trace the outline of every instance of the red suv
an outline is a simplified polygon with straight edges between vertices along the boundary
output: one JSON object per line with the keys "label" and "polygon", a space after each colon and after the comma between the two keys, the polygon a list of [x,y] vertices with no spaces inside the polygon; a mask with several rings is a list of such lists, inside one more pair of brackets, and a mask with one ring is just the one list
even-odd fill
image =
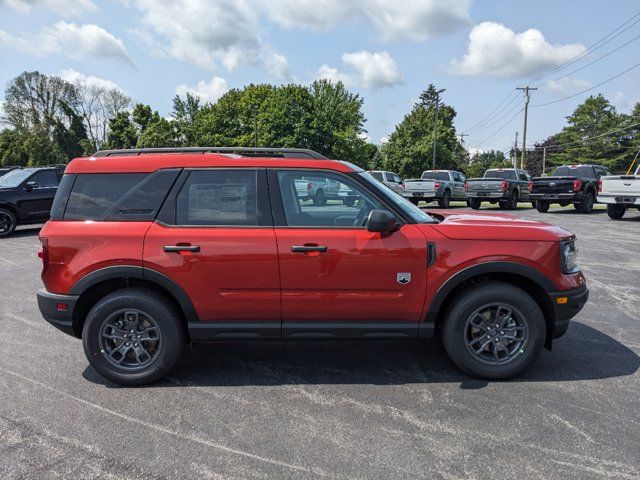
{"label": "red suv", "polygon": [[[471,213],[425,213],[359,168],[346,162],[329,160],[310,150],[202,148],[106,151],[71,161],[58,189],[50,218],[40,233],[43,289],[38,292],[38,304],[45,319],[65,332],[81,339],[89,362],[107,379],[134,386],[158,380],[175,365],[188,342],[255,340],[440,338],[453,363],[476,378],[499,379],[518,375],[532,364],[542,348],[567,331],[569,320],[581,310],[589,297],[584,277],[576,265],[575,236],[558,227],[508,216]],[[307,183],[340,185],[338,191],[353,201],[335,198],[319,204],[307,195]]]}

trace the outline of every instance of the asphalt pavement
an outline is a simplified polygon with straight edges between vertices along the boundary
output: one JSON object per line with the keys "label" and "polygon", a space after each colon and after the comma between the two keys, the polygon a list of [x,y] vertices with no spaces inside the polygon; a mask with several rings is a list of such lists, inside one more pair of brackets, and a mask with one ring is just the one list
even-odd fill
{"label": "asphalt pavement", "polygon": [[347,342],[229,343],[195,346],[165,381],[145,388],[122,388],[103,380],[87,363],[80,341],[60,333],[41,319],[34,294],[40,286],[37,228],[21,228],[16,236],[0,240],[0,479],[35,478],[365,478],[577,478],[640,478],[640,212],[629,211],[623,221],[611,221],[602,209],[586,216],[570,208],[552,209],[545,215],[531,209],[519,209],[515,215],[560,225],[578,235],[579,259],[591,292],[590,301],[550,352],[545,350],[527,374],[511,381],[487,382],[470,379],[456,370],[438,344],[403,341]]}

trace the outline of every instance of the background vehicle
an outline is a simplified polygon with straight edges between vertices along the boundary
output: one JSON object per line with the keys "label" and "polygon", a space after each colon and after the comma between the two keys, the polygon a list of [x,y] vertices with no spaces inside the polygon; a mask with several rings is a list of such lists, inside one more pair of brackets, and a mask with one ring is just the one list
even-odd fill
{"label": "background vehicle", "polygon": [[557,167],[552,176],[531,178],[531,199],[535,201],[535,206],[539,212],[547,212],[551,203],[556,203],[566,206],[572,203],[576,209],[583,213],[590,213],[596,200],[596,194],[598,187],[598,180],[609,173],[604,167],[597,165],[569,165]]}
{"label": "background vehicle", "polygon": [[303,177],[295,182],[295,187],[301,199],[310,201],[317,206],[325,206],[328,200],[339,200],[346,205],[352,206],[357,201],[358,197],[355,193],[346,188],[338,182],[333,181],[329,179],[321,177]]}
{"label": "background vehicle", "polygon": [[12,235],[18,225],[40,223],[48,220],[53,200],[65,167],[65,165],[48,167],[17,169],[11,171],[0,178],[0,237]]}
{"label": "background vehicle", "polygon": [[[45,319],[61,330],[81,338],[87,358],[102,376],[124,384],[144,384],[159,379],[176,363],[187,341],[344,338],[429,338],[439,331],[448,355],[465,373],[484,378],[507,378],[528,369],[542,349],[567,331],[569,320],[581,310],[588,298],[585,280],[576,263],[575,236],[557,226],[505,217],[472,214],[428,215],[353,164],[323,159],[263,158],[254,155],[230,158],[205,149],[193,155],[194,149],[142,150],[98,153],[90,159],[75,159],[68,167],[55,200],[50,220],[40,232],[43,289],[38,292],[38,305]],[[356,204],[314,205],[299,186],[312,177],[318,184],[337,183],[359,195]]]}
{"label": "background vehicle", "polygon": [[11,171],[18,169],[20,169],[23,167],[15,166],[8,166],[4,167],[0,167],[0,177]]}
{"label": "background vehicle", "polygon": [[404,192],[404,187],[403,182],[399,175],[395,173],[386,171],[377,170],[373,170],[368,172],[376,179],[383,183],[397,193],[402,195]]}
{"label": "background vehicle", "polygon": [[633,175],[607,176],[600,177],[600,181],[597,198],[598,202],[606,204],[609,217],[613,219],[618,219],[622,218],[628,208],[637,208],[640,212],[640,165]]}
{"label": "background vehicle", "polygon": [[500,208],[507,209],[516,209],[519,201],[529,201],[529,185],[530,177],[527,171],[516,169],[490,169],[485,172],[483,178],[468,179],[465,185],[466,195],[470,207],[474,209],[479,209],[483,201],[487,201],[493,204],[499,203]]}
{"label": "background vehicle", "polygon": [[415,205],[421,200],[428,202],[436,200],[441,208],[448,208],[451,200],[466,200],[464,187],[466,179],[462,173],[456,171],[446,170],[429,170],[422,173],[421,179],[409,179],[405,180],[405,190],[404,195],[412,201]]}

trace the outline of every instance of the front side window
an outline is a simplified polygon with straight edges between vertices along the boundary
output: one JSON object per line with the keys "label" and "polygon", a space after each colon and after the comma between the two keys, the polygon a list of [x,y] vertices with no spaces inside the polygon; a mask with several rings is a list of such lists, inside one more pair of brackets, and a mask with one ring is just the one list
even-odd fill
{"label": "front side window", "polygon": [[176,205],[176,224],[181,225],[222,226],[258,226],[257,209],[257,174],[255,170],[202,170],[191,172],[185,183],[178,194]]}
{"label": "front side window", "polygon": [[352,180],[337,174],[319,171],[312,174],[294,171],[278,171],[278,178],[286,222],[288,226],[302,227],[329,227],[360,228],[364,227],[369,215],[372,210],[387,210],[380,201]]}

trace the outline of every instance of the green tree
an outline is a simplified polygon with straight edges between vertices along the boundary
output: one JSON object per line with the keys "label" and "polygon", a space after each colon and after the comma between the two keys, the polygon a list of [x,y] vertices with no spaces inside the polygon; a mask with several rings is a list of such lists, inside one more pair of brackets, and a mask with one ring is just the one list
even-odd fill
{"label": "green tree", "polygon": [[176,134],[173,124],[166,119],[159,116],[147,124],[144,130],[140,135],[137,141],[137,147],[171,147],[177,145]]}
{"label": "green tree", "polygon": [[5,129],[0,132],[0,166],[27,166],[29,159],[28,155],[24,148],[24,135],[19,132],[15,129]]}
{"label": "green tree", "polygon": [[487,169],[494,168],[511,168],[512,164],[506,157],[502,151],[494,150],[479,152],[471,156],[469,163],[462,167],[467,178],[477,178],[482,177]]}
{"label": "green tree", "polygon": [[109,121],[109,131],[107,143],[109,149],[134,148],[137,144],[138,138],[138,132],[131,120],[128,112],[119,112],[114,118]]}
{"label": "green tree", "polygon": [[186,96],[184,100],[177,94],[173,99],[173,109],[171,114],[176,130],[177,139],[180,144],[184,146],[196,146],[196,137],[194,129],[195,122],[203,107],[199,98],[187,92]]}
{"label": "green tree", "polygon": [[[417,177],[425,170],[431,168],[433,151],[436,87],[431,83],[427,89],[421,93],[419,100],[396,128],[382,149],[383,161],[386,169],[394,171],[405,177]],[[453,123],[456,113],[452,106],[440,104],[438,115],[438,137],[436,147],[436,168],[447,169],[458,169],[461,147],[456,137],[456,132]]]}

